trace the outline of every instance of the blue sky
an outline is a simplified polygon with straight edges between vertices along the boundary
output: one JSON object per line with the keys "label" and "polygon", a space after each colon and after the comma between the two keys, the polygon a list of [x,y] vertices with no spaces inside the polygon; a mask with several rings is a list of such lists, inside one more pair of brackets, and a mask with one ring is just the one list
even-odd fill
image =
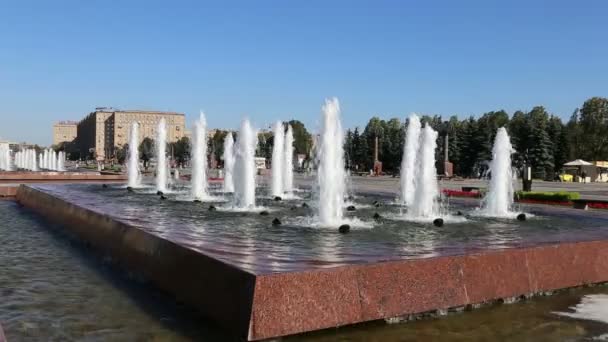
{"label": "blue sky", "polygon": [[278,119],[298,118],[316,131],[321,106],[325,97],[337,96],[341,102],[344,127],[363,126],[371,115],[404,117],[410,113],[468,116],[502,108],[510,112],[540,104],[565,119],[589,96],[608,96],[608,33],[608,1],[304,1],[52,1],[0,0],[0,137],[50,144],[52,122],[62,119],[80,119],[97,106],[112,106],[123,109],[155,109],[185,112],[190,123],[202,108],[207,114],[210,127],[236,128],[242,117],[247,115],[259,127]]}

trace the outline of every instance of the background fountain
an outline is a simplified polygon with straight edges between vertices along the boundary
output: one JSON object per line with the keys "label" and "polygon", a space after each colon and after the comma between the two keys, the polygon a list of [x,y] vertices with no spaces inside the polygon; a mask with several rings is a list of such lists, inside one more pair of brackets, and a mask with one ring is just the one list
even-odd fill
{"label": "background fountain", "polygon": [[343,134],[340,119],[340,112],[339,103],[337,98],[327,99],[322,109],[323,111],[323,118],[320,136],[320,144],[317,150],[317,158],[319,162],[317,180],[319,187],[319,203],[318,207],[319,223],[323,226],[334,226],[340,224],[343,218],[343,210],[345,190],[345,170],[343,144]]}
{"label": "background fountain", "polygon": [[283,163],[285,157],[284,154],[284,141],[285,136],[283,123],[281,121],[277,121],[274,126],[273,152],[272,155],[272,185],[271,192],[273,196],[283,196],[283,174],[284,170]]}
{"label": "background fountain", "polygon": [[400,199],[402,204],[408,206],[412,204],[416,188],[417,169],[416,164],[417,156],[419,145],[421,125],[419,117],[413,113],[409,118],[404,144],[403,155],[400,173],[401,197]]}
{"label": "background fountain", "polygon": [[283,191],[290,194],[293,190],[293,157],[294,149],[293,145],[294,141],[293,134],[293,130],[291,125],[287,125],[287,130],[285,134],[284,160],[283,185]]}
{"label": "background fountain", "polygon": [[58,154],[57,171],[63,172],[66,171],[65,166],[65,153],[64,151],[60,151]]}
{"label": "background fountain", "polygon": [[417,155],[417,167],[418,171],[416,175],[418,182],[415,188],[414,198],[408,210],[408,216],[417,219],[435,219],[439,214],[439,188],[437,180],[437,173],[435,163],[435,156],[436,142],[438,134],[427,123],[421,133],[420,144]]}
{"label": "background fountain", "polygon": [[12,171],[11,154],[8,144],[3,144],[1,145],[0,146],[0,170],[7,171]]}
{"label": "background fountain", "polygon": [[129,144],[128,167],[128,187],[137,187],[141,186],[141,180],[139,166],[139,152],[138,148],[139,142],[139,125],[137,122],[133,122],[131,128]]}
{"label": "background fountain", "polygon": [[160,118],[157,128],[156,147],[157,158],[156,171],[156,190],[163,192],[167,191],[167,169],[166,148],[166,144],[167,132],[165,118]]}
{"label": "background fountain", "polygon": [[224,139],[224,154],[223,158],[224,162],[224,172],[223,191],[228,193],[234,192],[234,182],[233,178],[234,170],[235,159],[234,152],[234,141],[233,137],[232,132],[228,132]]}
{"label": "background fountain", "polygon": [[234,178],[235,188],[235,205],[237,208],[250,209],[255,207],[255,181],[256,175],[255,158],[255,152],[258,140],[256,131],[251,126],[249,120],[244,119],[241,124],[236,143],[235,170]]}
{"label": "background fountain", "polygon": [[208,197],[207,188],[207,149],[206,126],[206,119],[204,114],[201,110],[199,119],[194,124],[192,147],[192,183],[191,194],[193,199],[197,200],[201,200]]}
{"label": "background fountain", "polygon": [[482,211],[484,215],[496,217],[507,217],[515,215],[510,209],[513,203],[513,197],[514,193],[511,157],[513,150],[507,130],[503,127],[498,129],[492,151],[493,158],[490,165],[491,177],[489,185],[489,190],[483,201]]}

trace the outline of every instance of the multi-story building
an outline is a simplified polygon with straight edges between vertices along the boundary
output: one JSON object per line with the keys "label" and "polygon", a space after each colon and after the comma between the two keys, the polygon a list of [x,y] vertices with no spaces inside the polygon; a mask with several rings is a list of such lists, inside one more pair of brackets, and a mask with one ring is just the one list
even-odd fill
{"label": "multi-story building", "polygon": [[63,142],[72,142],[76,138],[77,134],[77,127],[78,123],[74,121],[61,121],[53,124],[53,144],[57,145]]}
{"label": "multi-story building", "polygon": [[129,142],[130,130],[133,122],[139,122],[139,140],[138,145],[146,137],[155,139],[157,126],[162,117],[165,119],[167,128],[167,142],[173,142],[179,140],[185,135],[185,115],[180,113],[156,111],[132,110],[120,110],[112,108],[101,107],[97,109],[78,123],[77,128],[77,143],[78,147],[82,153],[92,152],[97,159],[107,159],[112,158],[115,154],[117,149],[121,148]]}

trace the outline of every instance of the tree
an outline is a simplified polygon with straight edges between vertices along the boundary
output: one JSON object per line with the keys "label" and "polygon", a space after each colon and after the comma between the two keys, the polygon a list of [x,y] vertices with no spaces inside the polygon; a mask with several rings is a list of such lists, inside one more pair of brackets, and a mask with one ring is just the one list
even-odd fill
{"label": "tree", "polygon": [[124,164],[126,159],[127,159],[128,153],[129,145],[130,144],[126,143],[121,147],[117,148],[116,151],[116,158],[118,163],[120,164]]}
{"label": "tree", "polygon": [[583,132],[582,137],[582,141],[584,145],[584,157],[590,160],[604,160],[608,159],[608,98],[594,97],[585,101],[580,111],[580,123]]}
{"label": "tree", "polygon": [[553,173],[554,163],[552,147],[552,143],[547,131],[548,122],[549,116],[543,106],[535,106],[528,114],[528,130],[529,134],[528,139],[530,146],[528,150],[528,155],[534,176],[542,179],[553,178],[552,171]]}
{"label": "tree", "polygon": [[178,165],[183,165],[190,160],[191,147],[191,143],[189,137],[183,137],[175,142],[171,143],[171,147],[173,156]]}
{"label": "tree", "polygon": [[575,109],[568,122],[565,128],[565,132],[567,144],[567,155],[569,160],[572,160],[581,158],[583,147],[582,129],[578,119],[579,110]]}
{"label": "tree", "polygon": [[154,148],[154,144],[155,146],[154,140],[148,137],[147,137],[145,138],[144,138],[138,149],[139,150],[140,158],[144,163],[144,167],[147,171],[147,169],[149,165],[149,161],[153,158]]}
{"label": "tree", "polygon": [[307,155],[310,153],[312,146],[312,138],[310,134],[303,123],[297,120],[290,120],[287,124],[292,126],[292,128],[294,139],[294,150],[296,154],[303,154]]}

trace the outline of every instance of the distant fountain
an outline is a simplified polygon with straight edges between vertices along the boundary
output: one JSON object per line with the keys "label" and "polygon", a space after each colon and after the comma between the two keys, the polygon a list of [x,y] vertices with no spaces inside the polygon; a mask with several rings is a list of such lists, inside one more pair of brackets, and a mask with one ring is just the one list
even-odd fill
{"label": "distant fountain", "polygon": [[44,169],[49,169],[49,150],[47,149],[46,148],[43,152],[43,162],[41,166]]}
{"label": "distant fountain", "polygon": [[409,118],[404,144],[400,174],[401,190],[401,203],[407,206],[412,205],[416,188],[417,181],[416,178],[418,177],[417,172],[416,160],[419,147],[421,124],[418,115],[412,114]]}
{"label": "distant fountain", "polygon": [[11,152],[8,144],[0,144],[0,170],[7,171],[12,171],[11,158]]}
{"label": "distant fountain", "polygon": [[436,142],[438,134],[427,123],[422,131],[417,157],[417,166],[418,172],[416,177],[419,181],[416,186],[414,195],[414,199],[409,208],[408,213],[408,217],[419,219],[436,218],[439,214],[439,188],[437,178],[437,173],[435,163],[435,156]]}
{"label": "distant fountain", "polygon": [[57,169],[57,154],[55,150],[51,150],[50,155],[51,153],[51,170],[56,171]]}
{"label": "distant fountain", "polygon": [[194,126],[192,146],[192,175],[191,182],[192,180],[191,194],[193,199],[200,200],[208,197],[207,188],[207,154],[206,119],[204,114],[201,110],[199,120],[195,121]]}
{"label": "distant fountain", "polygon": [[498,129],[492,152],[493,158],[490,167],[491,177],[489,185],[489,190],[483,201],[482,211],[484,215],[499,217],[511,216],[514,214],[510,210],[513,203],[513,197],[514,193],[512,173],[511,154],[514,152],[506,129],[503,127]]}
{"label": "distant fountain", "polygon": [[273,196],[283,196],[283,174],[284,170],[283,163],[285,157],[284,154],[284,139],[285,141],[284,128],[282,121],[276,121],[274,128],[274,133],[272,159],[272,187],[271,191]]}
{"label": "distant fountain", "polygon": [[36,152],[33,148],[30,152],[29,156],[30,158],[30,170],[33,171],[39,171],[38,164],[38,160]]}
{"label": "distant fountain", "polygon": [[232,132],[228,132],[224,140],[224,154],[223,158],[224,162],[224,172],[223,191],[228,193],[234,192],[234,179],[233,179],[235,159],[234,152],[234,141],[233,137]]}
{"label": "distant fountain", "polygon": [[341,224],[343,217],[343,210],[345,190],[345,170],[343,144],[343,134],[340,119],[340,110],[338,98],[326,99],[323,109],[323,118],[318,149],[317,150],[317,158],[319,163],[317,179],[319,187],[319,203],[318,207],[319,223],[323,226],[331,226]]}
{"label": "distant fountain", "polygon": [[255,179],[256,175],[255,156],[255,152],[258,140],[256,131],[251,126],[249,120],[244,119],[241,124],[236,143],[234,172],[235,198],[235,206],[242,209],[255,207]]}
{"label": "distant fountain", "polygon": [[64,151],[60,151],[58,154],[57,169],[57,171],[62,171],[60,172],[66,171],[65,166],[65,153]]}
{"label": "distant fountain", "polygon": [[157,128],[156,144],[155,149],[157,154],[156,157],[156,190],[163,192],[167,191],[167,170],[166,143],[167,135],[166,122],[164,118],[160,118]]}
{"label": "distant fountain", "polygon": [[128,167],[128,187],[137,187],[141,186],[141,180],[139,166],[139,152],[138,148],[139,142],[139,125],[137,122],[133,122],[131,127],[129,143]]}
{"label": "distant fountain", "polygon": [[293,130],[291,125],[288,125],[285,135],[284,159],[283,164],[284,169],[283,176],[283,191],[290,194],[293,190],[293,157],[294,149],[293,145],[294,141],[293,134]]}

